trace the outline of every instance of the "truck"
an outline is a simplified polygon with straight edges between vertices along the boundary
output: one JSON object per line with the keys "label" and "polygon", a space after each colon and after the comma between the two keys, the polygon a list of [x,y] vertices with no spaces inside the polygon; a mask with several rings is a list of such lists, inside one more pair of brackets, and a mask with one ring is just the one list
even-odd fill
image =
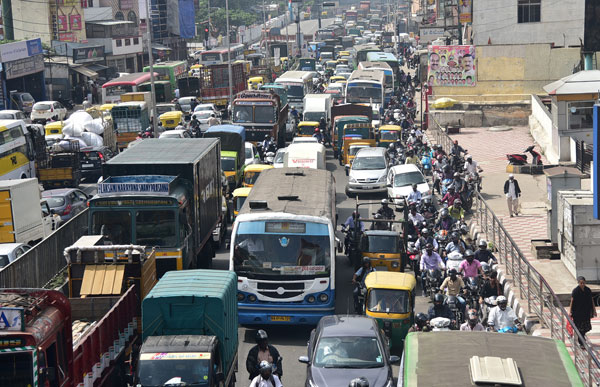
{"label": "truck", "polygon": [[121,102],[131,102],[135,101],[140,102],[146,102],[146,104],[150,106],[151,104],[151,93],[149,92],[129,92],[121,95],[120,98]]}
{"label": "truck", "polygon": [[225,386],[234,387],[238,350],[237,276],[231,271],[207,270],[189,270],[184,271],[166,273],[142,302],[142,320],[143,340],[137,364],[136,379],[135,384],[143,386],[167,385],[171,383],[180,385]]}
{"label": "truck", "polygon": [[[212,103],[221,108],[226,108],[228,103],[229,95],[229,85],[228,64],[220,64],[208,65],[200,68],[200,77],[201,99],[203,103]],[[246,76],[244,72],[244,63],[231,63],[233,83],[232,84],[232,94],[234,95],[246,89]]]}
{"label": "truck", "polygon": [[221,167],[226,177],[229,193],[241,186],[244,171],[245,161],[245,127],[238,125],[215,125],[206,130],[203,135],[204,138],[219,138],[221,141]]}
{"label": "truck", "polygon": [[111,112],[112,108],[109,110],[104,110],[96,106],[89,108],[85,111],[90,114],[94,119],[101,119],[104,130],[102,134],[103,141],[103,145],[109,148],[112,152],[116,153],[118,152],[117,143],[117,133],[116,133]]}
{"label": "truck", "polygon": [[123,150],[127,148],[128,144],[136,139],[139,133],[147,129],[150,125],[150,114],[148,104],[143,101],[131,101],[120,103],[112,108],[111,115],[112,113],[114,128],[117,133],[117,146],[119,150]]}
{"label": "truck", "polygon": [[296,143],[288,146],[284,155],[284,167],[307,168],[326,170],[326,150],[324,145],[316,143]]}
{"label": "truck", "polygon": [[286,125],[288,118],[288,105],[283,106],[278,95],[273,92],[262,90],[246,90],[237,94],[233,102],[233,123],[244,127],[246,131],[246,140],[256,144],[263,140],[266,135],[272,136],[275,140],[279,148],[285,147]]}
{"label": "truck", "polygon": [[[4,324],[0,324],[0,386],[116,386],[125,385],[129,368],[128,360],[136,358],[136,350],[140,344],[138,324],[141,319],[141,299],[156,282],[154,252],[147,253],[142,246],[104,246],[102,236],[84,236],[64,252],[67,259],[69,281],[68,296],[59,291],[44,289],[0,289],[0,315]],[[103,252],[109,250],[125,252],[126,247],[129,260],[115,262],[107,260]]]}
{"label": "truck", "polygon": [[322,117],[327,121],[331,119],[331,114],[332,98],[331,94],[308,94],[304,96],[303,105],[303,119],[306,121],[315,121],[319,122]]}
{"label": "truck", "polygon": [[80,142],[77,140],[66,140],[68,146],[62,146],[44,147],[44,156],[38,158],[36,168],[40,183],[45,189],[69,187],[78,188],[82,177],[81,164]]}
{"label": "truck", "polygon": [[213,242],[215,237],[213,233],[223,221],[220,149],[220,141],[216,139],[164,139],[147,139],[108,161],[103,168],[103,179],[98,185],[98,192],[89,202],[89,223],[88,232],[92,235],[105,234],[114,245],[133,244],[156,246],[157,254],[157,272],[159,276],[170,270],[183,270],[191,267],[210,266],[214,255]]}
{"label": "truck", "polygon": [[16,180],[0,180],[0,243],[24,243],[32,246],[49,235],[53,229],[53,218],[51,214],[44,215],[40,204],[41,196],[37,178],[28,178]]}

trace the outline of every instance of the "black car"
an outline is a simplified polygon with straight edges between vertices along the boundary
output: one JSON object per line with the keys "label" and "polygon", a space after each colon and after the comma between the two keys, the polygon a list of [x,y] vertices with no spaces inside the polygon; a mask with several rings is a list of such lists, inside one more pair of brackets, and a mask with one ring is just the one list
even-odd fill
{"label": "black car", "polygon": [[305,386],[310,387],[347,386],[353,378],[364,377],[368,380],[370,387],[393,387],[393,378],[392,365],[400,361],[399,356],[390,356],[387,342],[375,320],[364,316],[342,315],[324,316],[317,326],[311,333],[308,345],[308,356],[300,356],[299,361],[308,365]]}
{"label": "black car", "polygon": [[113,156],[113,152],[107,147],[87,147],[81,149],[81,168],[82,176],[86,178],[99,178],[102,174],[102,166]]}

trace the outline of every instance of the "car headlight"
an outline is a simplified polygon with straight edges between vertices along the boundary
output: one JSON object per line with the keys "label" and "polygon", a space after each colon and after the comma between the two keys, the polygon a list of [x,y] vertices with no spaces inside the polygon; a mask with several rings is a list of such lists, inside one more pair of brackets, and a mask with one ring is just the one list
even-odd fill
{"label": "car headlight", "polygon": [[384,175],[382,176],[378,179],[379,184],[381,182],[385,182],[386,178],[386,175]]}
{"label": "car headlight", "polygon": [[316,299],[315,296],[311,295],[307,297],[307,301],[310,303],[314,303]]}
{"label": "car headlight", "polygon": [[254,294],[250,294],[248,297],[248,299],[250,302],[254,302],[258,299],[257,298]]}
{"label": "car headlight", "polygon": [[351,183],[357,183],[357,180],[355,178],[351,177],[349,179],[350,184]]}

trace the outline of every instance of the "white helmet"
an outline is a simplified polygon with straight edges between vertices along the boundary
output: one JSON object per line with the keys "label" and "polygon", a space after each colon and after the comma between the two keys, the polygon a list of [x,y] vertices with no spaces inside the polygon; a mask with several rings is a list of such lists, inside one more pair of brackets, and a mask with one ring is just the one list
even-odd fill
{"label": "white helmet", "polygon": [[507,303],[507,299],[506,297],[501,295],[496,298],[496,303],[498,304],[503,303]]}

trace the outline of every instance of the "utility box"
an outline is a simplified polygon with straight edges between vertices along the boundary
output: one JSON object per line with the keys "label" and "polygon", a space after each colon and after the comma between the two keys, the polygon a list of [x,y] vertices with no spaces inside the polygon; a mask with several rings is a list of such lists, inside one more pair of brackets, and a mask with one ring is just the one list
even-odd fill
{"label": "utility box", "polygon": [[562,213],[552,209],[558,209],[557,198],[558,191],[581,190],[581,179],[582,179],[588,176],[581,173],[576,168],[564,167],[553,167],[545,170],[548,200],[550,205],[548,212],[548,216],[547,233],[550,238],[552,243],[558,243],[558,237],[557,228],[558,222],[558,216]]}
{"label": "utility box", "polygon": [[561,253],[561,261],[574,277],[583,276],[590,282],[600,282],[599,261],[597,252],[600,247],[600,220],[593,218],[593,194],[588,191],[562,191],[557,194],[557,201],[558,227],[557,231],[558,239],[558,247]]}

